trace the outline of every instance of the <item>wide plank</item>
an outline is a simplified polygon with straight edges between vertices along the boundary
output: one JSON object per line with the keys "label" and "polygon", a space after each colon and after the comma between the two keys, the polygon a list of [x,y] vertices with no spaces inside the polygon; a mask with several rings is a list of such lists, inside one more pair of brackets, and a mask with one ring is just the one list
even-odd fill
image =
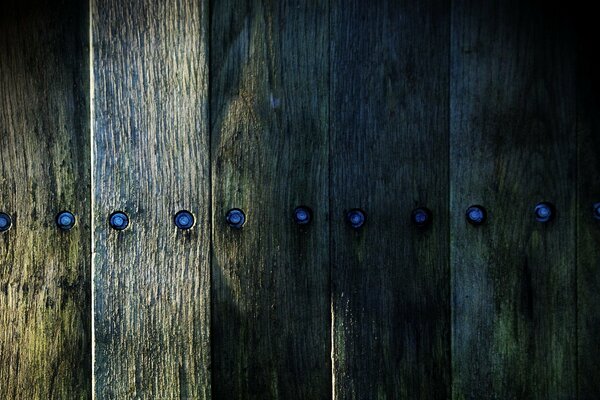
{"label": "wide plank", "polygon": [[[559,15],[530,2],[465,0],[452,2],[452,27],[450,112],[450,195],[451,225],[453,399],[571,399],[576,397],[576,280],[575,243],[576,152],[574,76],[575,70],[572,32]],[[475,203],[487,208],[488,221],[480,226],[473,226],[466,222],[465,210]],[[546,201],[555,206],[555,218],[546,223],[535,221],[534,210],[537,203]]]}
{"label": "wide plank", "polygon": [[[212,326],[213,372],[213,399],[326,399],[331,397],[330,313],[328,233],[328,48],[328,1],[303,2],[295,0],[271,1],[230,1],[213,1],[211,15],[211,154],[213,198]],[[301,204],[312,209],[313,222],[305,226],[295,225],[292,216],[294,209]],[[227,210],[238,208],[245,212],[246,222],[242,229],[231,228],[225,221]]]}
{"label": "wide plank", "polygon": [[[380,0],[372,2],[333,0],[331,7],[331,86],[330,100],[331,142],[331,244],[333,323],[333,378],[335,399],[447,399],[450,391],[450,273],[448,262],[448,169],[449,1],[426,1]],[[429,207],[433,218],[429,227],[419,228],[411,222],[411,212],[418,207]],[[356,231],[345,222],[345,212],[360,207],[366,214],[366,224]]]}
{"label": "wide plank", "polygon": [[[95,394],[97,398],[183,398],[210,399],[210,196],[208,113],[208,0],[133,1],[93,0],[92,5],[93,82],[93,152],[94,272]],[[192,230],[179,230],[174,224],[174,214],[180,210],[187,210],[195,215],[196,223]],[[108,217],[114,211],[126,212],[130,221],[129,228],[120,231],[109,228]]]}
{"label": "wide plank", "polygon": [[[31,0],[17,1],[2,2],[0,13],[0,211],[11,216],[13,225],[8,231],[0,232],[0,399],[91,399],[91,306],[90,283],[91,270],[90,189],[90,148],[88,82],[88,13],[84,2],[65,0],[49,2]],[[56,214],[67,209],[75,215],[76,223],[71,231],[60,231],[55,222]]]}

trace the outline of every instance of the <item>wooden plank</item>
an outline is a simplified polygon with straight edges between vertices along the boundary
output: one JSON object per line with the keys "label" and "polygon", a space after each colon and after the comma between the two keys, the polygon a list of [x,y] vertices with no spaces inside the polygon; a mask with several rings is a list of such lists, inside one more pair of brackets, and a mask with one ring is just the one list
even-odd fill
{"label": "wooden plank", "polygon": [[[213,395],[215,399],[323,399],[331,396],[329,274],[328,233],[328,1],[305,2],[290,0],[276,2],[244,0],[213,2],[211,33],[211,113],[213,204],[213,244],[212,283]],[[292,211],[301,204],[313,209],[313,223],[302,229],[292,221]],[[248,219],[242,230],[231,229],[225,222],[226,212],[232,208],[241,208]]]}
{"label": "wooden plank", "polygon": [[[451,260],[453,291],[453,398],[458,399],[523,399],[576,398],[576,328],[575,205],[576,155],[575,140],[574,53],[569,31],[556,16],[527,2],[505,1],[484,2],[470,0],[452,2],[451,92],[451,172]],[[481,204],[488,209],[489,221],[482,226],[472,227],[466,221],[464,211],[472,204]],[[535,221],[533,209],[540,200],[555,204],[558,217],[546,224]]]}
{"label": "wooden plank", "polygon": [[[93,62],[93,132],[94,252],[95,393],[98,398],[210,398],[210,275],[209,262],[210,232],[209,207],[210,179],[208,159],[208,100],[207,1],[136,1],[94,0],[92,8]],[[174,213],[183,209],[191,211],[196,217],[196,226],[187,231],[180,231],[173,223]],[[118,210],[128,213],[131,226],[121,232],[108,226],[108,214]]]}
{"label": "wooden plank", "polygon": [[[0,234],[0,399],[91,398],[90,195],[90,159],[88,98],[87,11],[80,2],[66,0],[51,3],[29,0],[4,2],[0,16],[0,211],[9,214],[13,221],[12,229]],[[62,232],[55,223],[55,217],[61,210],[69,210],[76,215],[77,221],[72,231]]]}
{"label": "wooden plank", "polygon": [[600,83],[597,76],[598,62],[594,60],[597,53],[597,42],[594,37],[595,22],[592,15],[578,15],[577,22],[579,37],[577,104],[578,122],[578,168],[577,239],[578,303],[578,376],[579,399],[591,399],[600,398],[600,220],[594,218],[593,206],[600,202],[600,184],[598,180],[600,173],[600,117],[598,113],[600,106]]}
{"label": "wooden plank", "polygon": [[[450,276],[448,262],[448,110],[449,10],[447,1],[402,1],[348,2],[337,0],[331,5],[331,216],[334,331],[334,393],[338,399],[421,399],[448,398],[450,390]],[[429,228],[420,231],[410,223],[411,211],[418,206],[425,206],[432,210],[434,218]],[[344,221],[344,212],[355,207],[364,209],[368,220],[361,230],[353,231]]]}

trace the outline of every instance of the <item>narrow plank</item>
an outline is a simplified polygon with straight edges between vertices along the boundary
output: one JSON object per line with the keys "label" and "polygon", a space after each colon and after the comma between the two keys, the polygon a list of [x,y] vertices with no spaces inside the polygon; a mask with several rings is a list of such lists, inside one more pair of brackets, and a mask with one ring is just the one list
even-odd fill
{"label": "narrow plank", "polygon": [[[231,1],[213,2],[211,14],[211,116],[213,199],[213,226],[212,301],[213,397],[217,399],[324,399],[331,397],[328,223],[328,3],[324,0],[307,3],[295,0],[273,1]],[[292,211],[301,204],[313,209],[313,223],[302,229],[292,221]],[[226,212],[232,208],[241,208],[248,219],[242,230],[231,229],[225,222]]]}
{"label": "narrow plank", "polygon": [[[331,229],[334,330],[334,390],[336,399],[421,399],[448,398],[450,391],[450,276],[448,262],[448,121],[449,3],[445,1],[402,1],[348,2],[336,0],[331,5]],[[425,206],[432,210],[434,220],[429,228],[420,231],[410,223],[411,211],[418,206]],[[345,209],[363,208],[367,214],[367,223],[358,231],[353,231],[344,221]]]}
{"label": "narrow plank", "polygon": [[[81,2],[65,0],[50,3],[28,0],[3,2],[0,18],[0,211],[10,214],[14,224],[9,231],[0,233],[0,399],[91,398],[90,196],[90,165],[87,34],[87,11]],[[77,222],[72,231],[62,232],[55,223],[56,214],[67,209],[75,214]]]}
{"label": "narrow plank", "polygon": [[[453,289],[452,329],[453,395],[455,399],[571,399],[576,397],[576,330],[575,189],[576,172],[574,64],[575,55],[570,37],[572,33],[557,16],[529,2],[465,0],[454,2],[452,7],[451,88],[451,186],[451,262]],[[472,204],[481,204],[488,209],[489,221],[481,227],[469,226],[463,213]],[[557,218],[546,224],[535,221],[533,208],[540,201],[549,201],[557,207]]]}
{"label": "narrow plank", "polygon": [[594,218],[593,205],[600,202],[600,183],[598,179],[600,175],[600,81],[598,77],[598,63],[595,56],[598,46],[594,36],[595,22],[592,15],[579,15],[575,16],[578,28],[578,75],[577,87],[578,103],[577,107],[578,119],[578,171],[577,238],[578,304],[578,345],[579,399],[596,399],[600,397],[600,220]]}
{"label": "narrow plank", "polygon": [[[209,252],[210,246],[208,136],[208,100],[207,1],[175,0],[157,2],[152,0],[138,1],[94,0],[92,8],[93,62],[93,133],[94,253],[95,393],[97,398],[210,398],[210,283]],[[187,231],[180,231],[173,223],[174,214],[183,208],[190,211],[196,216],[196,226]],[[122,232],[108,226],[108,214],[118,210],[127,213],[131,222],[130,227]]]}

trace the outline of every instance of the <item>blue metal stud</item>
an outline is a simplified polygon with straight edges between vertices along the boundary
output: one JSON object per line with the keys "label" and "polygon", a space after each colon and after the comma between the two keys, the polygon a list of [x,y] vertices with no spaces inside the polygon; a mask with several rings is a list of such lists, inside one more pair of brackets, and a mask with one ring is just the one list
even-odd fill
{"label": "blue metal stud", "polygon": [[428,208],[424,207],[420,207],[412,211],[411,217],[412,221],[416,226],[421,228],[425,227],[431,223],[432,217],[432,213]]}
{"label": "blue metal stud", "polygon": [[7,214],[2,212],[0,212],[0,232],[4,232],[8,230],[9,230],[12,225],[12,221],[11,217]]}
{"label": "blue metal stud", "polygon": [[56,223],[58,227],[62,230],[68,231],[68,230],[72,229],[75,224],[76,220],[74,215],[71,212],[67,211],[62,211],[57,215],[56,219]]}
{"label": "blue metal stud", "polygon": [[593,205],[593,214],[595,219],[600,220],[600,202],[598,202]]}
{"label": "blue metal stud", "polygon": [[311,209],[305,206],[298,206],[294,211],[294,221],[299,225],[305,225],[309,224],[312,218],[312,214]]}
{"label": "blue metal stud", "polygon": [[466,212],[466,217],[468,222],[473,225],[480,225],[484,223],[487,217],[487,213],[485,209],[481,206],[477,205],[473,205],[468,208]]}
{"label": "blue metal stud", "polygon": [[365,212],[359,209],[353,209],[349,211],[348,211],[346,215],[346,219],[352,228],[357,229],[362,227],[366,221],[366,217]]}
{"label": "blue metal stud", "polygon": [[246,220],[244,212],[239,209],[235,208],[230,210],[229,210],[226,215],[226,220],[229,226],[233,228],[238,229],[242,228]]}
{"label": "blue metal stud", "polygon": [[112,228],[116,230],[123,230],[127,228],[129,224],[129,219],[128,217],[125,213],[118,211],[110,215],[109,219],[109,223]]}
{"label": "blue metal stud", "polygon": [[549,221],[553,218],[554,214],[554,207],[552,204],[545,202],[541,202],[536,205],[534,210],[535,216],[536,221],[545,223]]}
{"label": "blue metal stud", "polygon": [[182,211],[177,212],[174,218],[174,222],[176,226],[180,229],[185,230],[192,228],[195,220],[194,217],[189,211],[185,210],[180,210]]}

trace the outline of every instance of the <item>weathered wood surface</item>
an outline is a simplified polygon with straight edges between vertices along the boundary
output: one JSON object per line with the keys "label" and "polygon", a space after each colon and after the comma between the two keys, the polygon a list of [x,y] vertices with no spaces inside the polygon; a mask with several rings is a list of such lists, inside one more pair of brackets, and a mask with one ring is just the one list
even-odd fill
{"label": "weathered wood surface", "polygon": [[[453,398],[458,399],[570,399],[576,397],[576,310],[575,219],[576,165],[574,67],[575,56],[569,30],[561,26],[561,20],[528,2],[512,1],[474,1],[453,1],[452,14],[450,161],[451,259],[453,290],[452,312],[453,316]],[[467,224],[464,213],[468,206],[478,203],[488,208],[489,223],[475,228]],[[553,222],[545,224],[534,221],[533,209],[540,200],[556,204],[558,215]]]}
{"label": "weathered wood surface", "polygon": [[[208,24],[207,1],[126,1],[94,0],[92,8],[93,62],[93,140],[94,252],[95,390],[96,398],[210,398],[210,270],[209,257],[210,235],[208,137]],[[189,231],[179,231],[173,223],[173,216],[179,209],[187,209],[196,215],[196,226]],[[108,227],[108,215],[115,210],[125,211],[132,221],[129,229],[119,232]]]}
{"label": "weathered wood surface", "polygon": [[598,77],[598,62],[596,58],[598,46],[595,36],[595,21],[593,15],[586,16],[578,15],[579,41],[577,87],[578,102],[577,106],[578,120],[578,197],[577,220],[578,322],[578,344],[579,398],[583,400],[600,398],[600,220],[593,218],[593,204],[600,202],[600,81]]}
{"label": "weathered wood surface", "polygon": [[[211,15],[211,113],[213,200],[212,324],[213,376],[213,398],[218,399],[326,399],[331,397],[330,317],[328,231],[328,1],[305,2],[292,0],[278,1],[213,1]],[[299,204],[312,207],[314,222],[302,229],[292,221],[292,212]],[[231,207],[245,210],[247,222],[241,230],[233,230],[225,223],[225,214]]]}
{"label": "weathered wood surface", "polygon": [[[412,2],[406,1],[344,2],[332,1],[331,14],[331,249],[333,303],[334,389],[337,399],[421,399],[448,398],[450,391],[450,275],[448,260],[448,111],[449,5],[447,1]],[[422,231],[410,224],[411,211],[418,206],[427,206],[434,214],[433,225]],[[344,222],[344,211],[356,207],[364,209],[368,215],[366,225],[359,231],[354,231]]]}
{"label": "weathered wood surface", "polygon": [[[87,11],[80,2],[64,0],[48,4],[42,1],[4,1],[0,15],[0,210],[12,216],[14,224],[9,232],[0,233],[0,399],[74,399],[91,397],[90,196],[89,116],[87,95],[88,69],[85,47],[87,43]],[[78,221],[70,232],[62,232],[55,224],[55,215],[64,209],[73,211]]]}
{"label": "weathered wood surface", "polygon": [[[593,28],[582,29],[577,58],[572,21],[558,10],[521,1],[431,0],[320,1],[92,0],[90,13],[85,2],[63,0],[50,4],[29,0],[3,5],[0,15],[0,211],[13,215],[13,229],[0,234],[0,398],[90,398],[92,393],[91,313],[95,323],[95,393],[97,398],[312,399],[531,399],[600,397],[600,222],[592,217],[592,204],[600,201],[597,67],[591,62]],[[477,228],[465,223],[464,209],[478,202],[489,210],[489,223]],[[540,200],[555,203],[559,216],[547,225],[534,222],[533,208]],[[410,224],[410,212],[419,205],[433,209],[433,225],[421,230]],[[345,211],[358,206],[367,212],[367,224],[354,232],[344,221]],[[197,226],[185,233],[174,226],[173,215],[182,208],[194,212]],[[53,221],[58,211],[72,210],[79,220],[71,232],[60,232]],[[108,226],[108,215],[117,209],[130,214],[131,227],[119,233]],[[247,223],[240,231],[226,226],[225,213],[236,206],[246,211]],[[313,223],[303,229],[292,221],[292,210],[301,204],[313,208]],[[94,257],[94,293],[90,293],[91,253]],[[90,75],[89,22],[93,44]]]}

